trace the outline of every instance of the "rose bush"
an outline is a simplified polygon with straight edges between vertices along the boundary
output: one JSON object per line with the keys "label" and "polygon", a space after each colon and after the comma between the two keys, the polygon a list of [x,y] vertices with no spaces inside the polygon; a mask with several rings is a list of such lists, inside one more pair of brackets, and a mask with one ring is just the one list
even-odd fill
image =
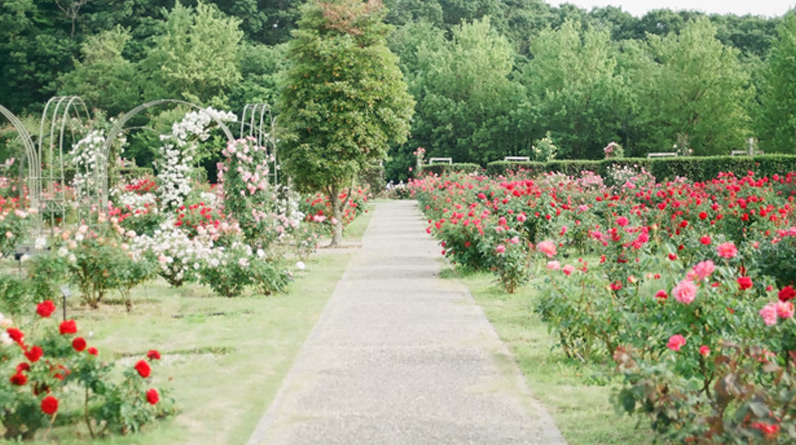
{"label": "rose bush", "polygon": [[152,353],[145,363],[148,370],[145,375],[140,372],[141,366],[124,366],[123,379],[119,381],[114,370],[119,365],[103,360],[96,348],[89,346],[85,338],[81,337],[74,319],[59,323],[51,317],[56,310],[55,304],[48,300],[38,304],[31,313],[32,321],[24,328],[0,314],[0,326],[3,330],[0,340],[0,374],[7,376],[0,381],[0,408],[5,439],[32,440],[38,431],[53,424],[57,415],[69,422],[84,422],[92,438],[114,433],[125,434],[139,430],[144,424],[174,412],[172,402],[162,403],[166,393],[163,389],[152,387],[151,366],[156,359]]}
{"label": "rose bush", "polygon": [[589,172],[575,178],[557,174],[531,179],[515,176],[494,178],[459,175],[421,177],[409,184],[429,219],[428,232],[438,238],[445,254],[459,267],[493,270],[509,293],[532,275],[542,278],[536,308],[566,355],[584,361],[602,362],[614,358],[623,384],[615,402],[623,411],[647,414],[654,430],[667,440],[737,442],[756,440],[787,443],[796,439],[792,399],[796,351],[793,315],[793,262],[794,254],[796,175],[791,173],[769,178],[723,174],[711,181],[696,183],[681,179],[659,184],[646,173],[621,168],[607,182]]}

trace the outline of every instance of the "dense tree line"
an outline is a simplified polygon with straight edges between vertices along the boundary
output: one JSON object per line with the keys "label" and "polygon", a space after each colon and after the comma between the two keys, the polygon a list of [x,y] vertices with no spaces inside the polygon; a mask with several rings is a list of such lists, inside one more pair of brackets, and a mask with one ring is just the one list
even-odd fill
{"label": "dense tree line", "polygon": [[[595,8],[589,11],[567,4],[555,8],[540,0],[383,0],[388,9],[386,20],[393,28],[387,42],[400,59],[400,67],[416,103],[410,140],[391,151],[390,176],[403,177],[414,162],[411,152],[422,145],[430,156],[452,156],[456,161],[481,163],[511,155],[532,155],[532,146],[549,132],[562,157],[599,158],[607,142],[618,141],[630,155],[673,150],[674,144],[685,145],[697,154],[725,153],[744,148],[748,137],[759,138],[759,148],[772,152],[796,151],[796,14],[778,18],[676,12],[662,8],[637,18],[615,7]],[[115,115],[149,99],[172,97],[238,110],[251,101],[276,104],[287,67],[286,48],[299,17],[302,0],[132,1],[88,0],[0,0],[0,103],[18,113],[36,113],[53,94],[80,94],[90,105]]]}

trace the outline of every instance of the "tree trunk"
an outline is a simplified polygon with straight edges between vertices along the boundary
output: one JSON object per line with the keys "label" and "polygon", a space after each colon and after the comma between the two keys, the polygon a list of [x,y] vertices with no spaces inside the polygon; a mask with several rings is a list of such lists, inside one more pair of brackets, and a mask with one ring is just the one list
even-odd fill
{"label": "tree trunk", "polygon": [[342,237],[343,233],[342,214],[342,208],[344,201],[339,199],[339,191],[335,185],[330,189],[331,193],[329,197],[333,213],[333,233],[330,247],[333,247],[341,245],[343,241]]}

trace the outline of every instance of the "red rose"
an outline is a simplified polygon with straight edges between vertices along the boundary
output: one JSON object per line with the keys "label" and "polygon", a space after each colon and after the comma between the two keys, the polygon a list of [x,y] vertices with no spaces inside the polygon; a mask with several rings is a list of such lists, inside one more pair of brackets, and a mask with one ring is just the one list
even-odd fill
{"label": "red rose", "polygon": [[738,285],[741,290],[746,290],[752,287],[753,284],[751,278],[747,277],[743,276],[745,277],[739,277],[737,280]]}
{"label": "red rose", "polygon": [[69,369],[62,365],[57,365],[57,368],[53,374],[53,377],[59,380],[63,381],[71,372]]}
{"label": "red rose", "polygon": [[87,351],[89,355],[90,354],[96,356],[98,356],[98,350],[94,347],[89,347]]}
{"label": "red rose", "polygon": [[707,213],[703,211],[704,212],[700,212],[699,215],[698,215],[701,220],[705,220],[708,216],[708,214]]}
{"label": "red rose", "polygon": [[706,235],[700,238],[700,240],[701,244],[706,245],[710,245],[712,241],[710,237],[711,236]]}
{"label": "red rose", "polygon": [[779,300],[783,302],[790,301],[788,300],[794,299],[795,296],[796,298],[796,290],[795,290],[790,286],[786,286],[779,291],[778,296]]}
{"label": "red rose", "polygon": [[147,358],[151,360],[160,360],[161,358],[159,351],[155,350],[149,350],[147,354]]}
{"label": "red rose", "polygon": [[146,361],[142,360],[140,360],[140,361],[136,363],[135,368],[138,372],[140,376],[144,378],[148,378],[149,377],[151,373],[151,369],[149,365]]}
{"label": "red rose", "polygon": [[16,369],[17,373],[20,373],[24,371],[29,371],[30,369],[30,365],[26,362],[21,362],[17,367]]}
{"label": "red rose", "polygon": [[53,415],[57,412],[59,403],[58,399],[52,396],[47,396],[42,400],[41,405],[41,411],[48,415]]}
{"label": "red rose", "polygon": [[158,403],[159,399],[159,395],[156,389],[151,389],[146,392],[146,398],[148,402],[152,405],[154,405]]}
{"label": "red rose", "polygon": [[25,355],[30,362],[37,362],[43,355],[43,351],[41,347],[37,346],[34,346],[25,352]]}
{"label": "red rose", "polygon": [[19,386],[25,385],[27,382],[27,376],[20,372],[18,372],[13,375],[9,379],[12,384]]}
{"label": "red rose", "polygon": [[84,338],[80,337],[76,337],[72,342],[72,346],[77,352],[81,352],[85,350],[87,346],[87,344]]}
{"label": "red rose", "polygon": [[56,308],[54,304],[51,300],[47,300],[38,304],[36,311],[41,317],[46,318],[50,316],[54,312]]}
{"label": "red rose", "polygon": [[11,338],[13,340],[17,343],[21,345],[24,337],[24,335],[19,329],[15,328],[8,328],[7,331],[8,334]]}
{"label": "red rose", "polygon": [[77,331],[76,322],[72,319],[73,320],[68,320],[61,323],[59,327],[60,334],[64,335],[67,334],[75,334]]}

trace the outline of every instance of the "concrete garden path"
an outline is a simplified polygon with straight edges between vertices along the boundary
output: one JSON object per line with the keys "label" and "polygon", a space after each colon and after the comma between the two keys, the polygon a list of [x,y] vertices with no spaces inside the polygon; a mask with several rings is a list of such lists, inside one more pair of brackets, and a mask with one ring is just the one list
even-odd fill
{"label": "concrete garden path", "polygon": [[531,397],[518,368],[483,313],[463,286],[438,278],[443,265],[436,242],[424,232],[426,225],[414,201],[402,201],[377,204],[360,250],[356,253],[272,404],[250,439],[248,444],[466,444],[565,443],[549,415],[540,404]]}

